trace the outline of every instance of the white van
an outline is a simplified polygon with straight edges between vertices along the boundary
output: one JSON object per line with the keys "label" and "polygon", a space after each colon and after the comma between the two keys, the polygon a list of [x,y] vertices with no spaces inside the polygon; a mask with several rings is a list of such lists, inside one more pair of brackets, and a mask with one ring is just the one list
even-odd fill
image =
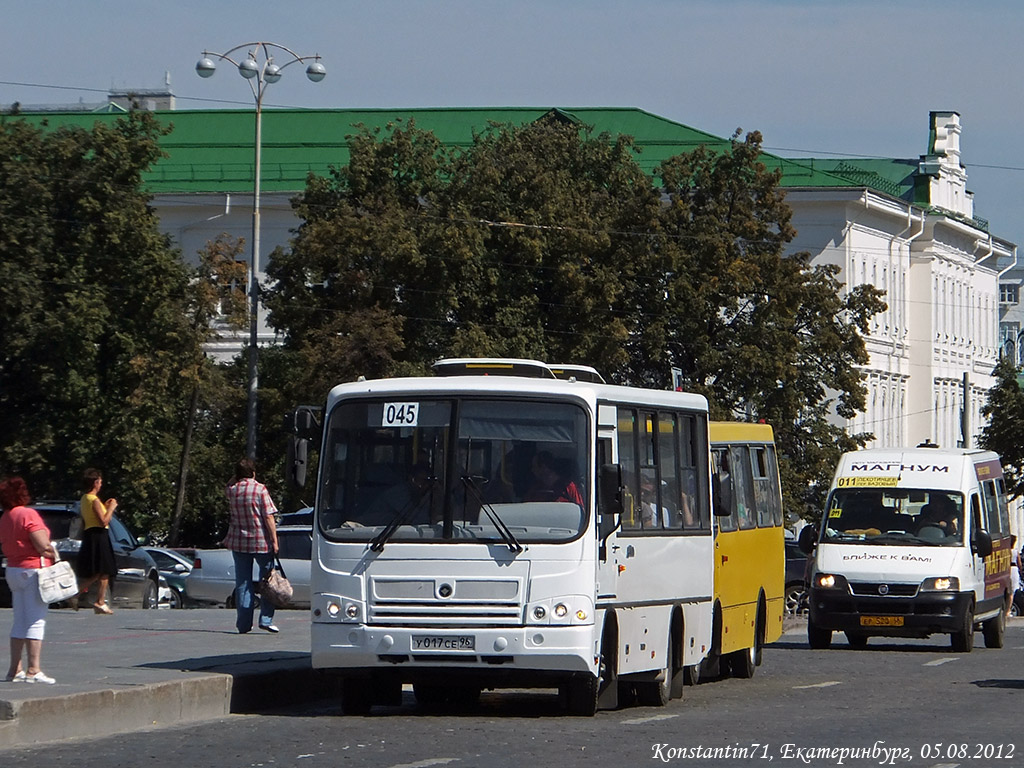
{"label": "white van", "polygon": [[829,648],[834,631],[844,631],[851,646],[863,648],[870,636],[923,637],[938,633],[950,634],[953,651],[970,652],[975,628],[981,626],[987,648],[1002,648],[1005,622],[1011,601],[1010,573],[1011,543],[1002,469],[999,456],[993,452],[968,449],[942,449],[925,445],[914,448],[871,449],[843,454],[829,494],[819,536],[809,526],[801,536],[801,547],[813,556],[810,584],[808,642],[813,649]]}

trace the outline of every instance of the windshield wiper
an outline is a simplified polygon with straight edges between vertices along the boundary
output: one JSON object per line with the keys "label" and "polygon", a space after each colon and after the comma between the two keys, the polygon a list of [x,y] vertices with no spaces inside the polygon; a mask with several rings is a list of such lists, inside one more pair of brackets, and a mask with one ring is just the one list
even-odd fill
{"label": "windshield wiper", "polygon": [[460,479],[466,488],[472,492],[475,501],[479,504],[506,544],[512,552],[521,552],[525,550],[491,505],[483,499],[474,476],[464,474]]}
{"label": "windshield wiper", "polygon": [[433,488],[436,483],[436,478],[428,478],[429,485],[420,496],[411,498],[403,508],[399,510],[389,523],[385,526],[381,532],[371,540],[370,550],[378,552],[382,551],[385,545],[393,536],[399,527],[405,524],[427,494],[433,492]]}

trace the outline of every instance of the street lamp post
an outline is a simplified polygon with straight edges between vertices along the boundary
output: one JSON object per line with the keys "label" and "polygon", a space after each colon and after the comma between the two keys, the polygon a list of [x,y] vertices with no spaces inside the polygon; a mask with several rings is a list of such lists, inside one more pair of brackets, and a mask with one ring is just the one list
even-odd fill
{"label": "street lamp post", "polygon": [[[196,66],[197,75],[204,78],[210,78],[216,71],[216,59],[226,61],[238,68],[239,74],[248,81],[255,101],[254,176],[251,250],[249,284],[250,316],[250,332],[248,356],[248,380],[246,456],[255,459],[256,447],[258,369],[258,355],[257,348],[260,300],[258,275],[260,244],[261,140],[262,104],[267,86],[280,80],[284,69],[290,65],[310,61],[305,71],[308,79],[316,83],[324,79],[326,71],[318,55],[300,56],[286,47],[270,42],[250,42],[235,47],[223,53],[204,51]],[[236,62],[231,56],[242,49],[248,49],[247,57]],[[286,60],[284,64],[275,63],[275,53]]]}

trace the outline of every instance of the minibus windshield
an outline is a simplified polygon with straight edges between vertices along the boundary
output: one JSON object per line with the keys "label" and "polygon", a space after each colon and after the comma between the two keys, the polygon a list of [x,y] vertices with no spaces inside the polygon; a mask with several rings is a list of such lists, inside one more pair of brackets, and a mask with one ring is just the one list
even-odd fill
{"label": "minibus windshield", "polygon": [[920,546],[956,546],[963,543],[964,503],[962,494],[950,491],[931,489],[877,488],[840,488],[833,491],[827,504],[822,541],[832,543],[866,543],[875,545]]}

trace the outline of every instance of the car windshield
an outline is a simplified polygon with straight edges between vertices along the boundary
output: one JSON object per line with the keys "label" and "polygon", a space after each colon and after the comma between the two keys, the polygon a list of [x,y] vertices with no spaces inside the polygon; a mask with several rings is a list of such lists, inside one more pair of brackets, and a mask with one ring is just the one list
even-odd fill
{"label": "car windshield", "polygon": [[963,542],[964,500],[960,493],[931,489],[857,489],[835,489],[828,500],[823,541],[833,543],[857,542],[876,545],[955,546]]}
{"label": "car windshield", "polygon": [[317,521],[329,539],[372,542],[376,550],[390,542],[413,541],[497,542],[513,547],[521,542],[567,540],[578,536],[586,522],[587,417],[582,407],[571,403],[498,399],[435,399],[365,400],[342,402],[330,415]]}

